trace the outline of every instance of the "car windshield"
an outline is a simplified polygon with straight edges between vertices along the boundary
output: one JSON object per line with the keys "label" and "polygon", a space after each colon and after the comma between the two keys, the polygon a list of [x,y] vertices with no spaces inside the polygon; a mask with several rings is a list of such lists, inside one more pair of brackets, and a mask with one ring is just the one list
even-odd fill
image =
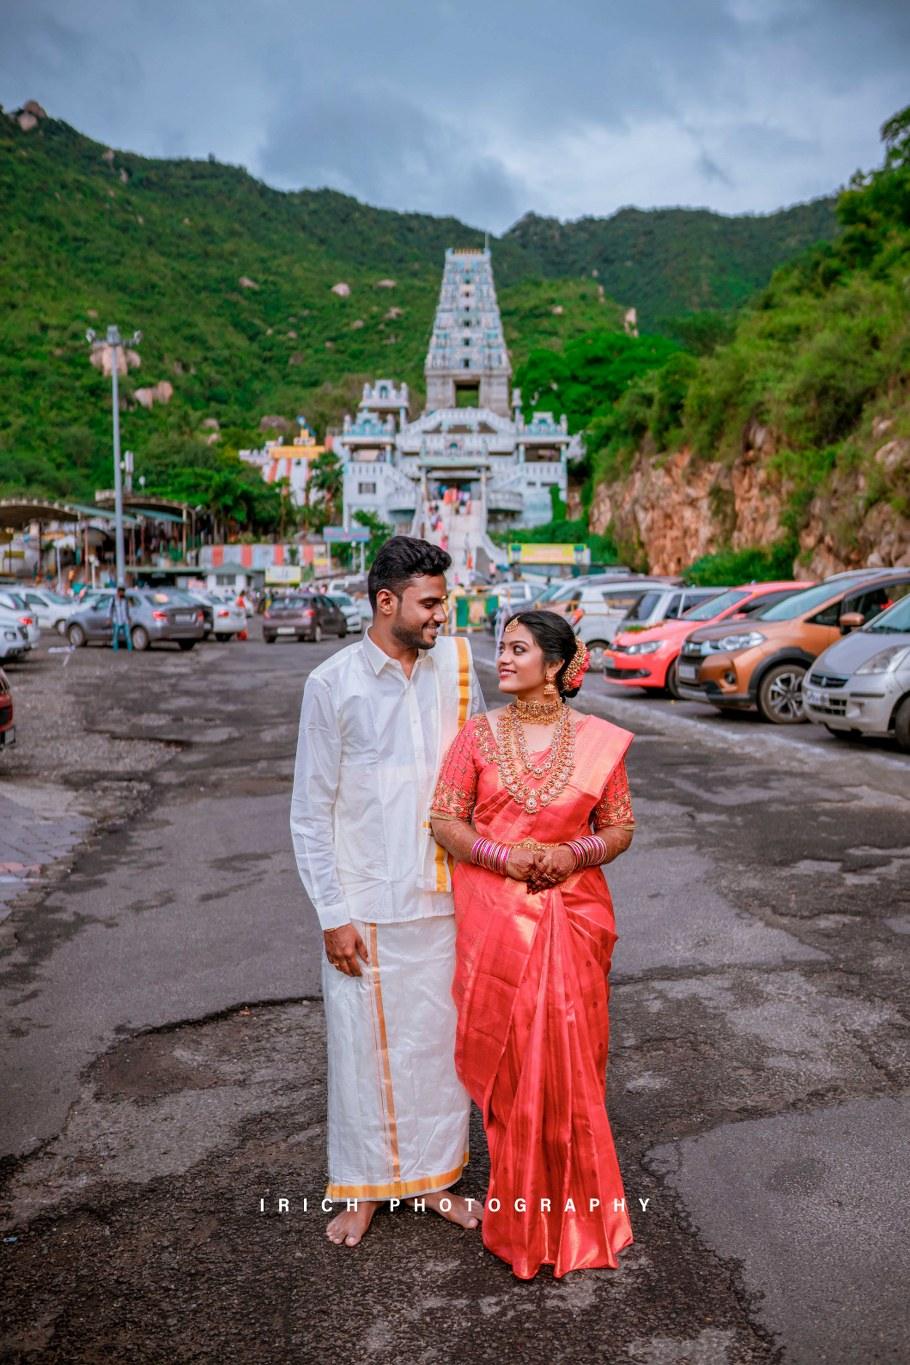
{"label": "car windshield", "polygon": [[353,605],[353,601],[347,594],[339,593],[335,593],[330,596],[328,600],[339,606],[348,606]]}
{"label": "car windshield", "polygon": [[712,619],[737,603],[742,601],[748,596],[748,592],[741,590],[726,590],[713,595],[686,611],[683,615],[686,620],[706,621]]}
{"label": "car windshield", "polygon": [[18,609],[24,609],[28,606],[25,600],[21,595],[14,593],[4,592],[0,600],[9,606]]}
{"label": "car windshield", "polygon": [[838,579],[834,582],[819,584],[769,606],[755,613],[752,618],[770,621],[791,620],[810,612],[849,588],[855,582],[863,582],[863,576],[858,574],[855,580]]}
{"label": "car windshield", "polygon": [[643,594],[630,608],[625,619],[630,622],[647,620],[658,607],[664,596],[663,591],[650,591]]}
{"label": "car windshield", "polygon": [[308,605],[307,599],[299,597],[278,599],[272,604],[271,611],[297,610]]}
{"label": "car windshield", "polygon": [[146,600],[158,606],[163,605],[196,605],[194,599],[182,591],[174,588],[163,587],[144,591],[144,596]]}
{"label": "car windshield", "polygon": [[910,633],[910,593],[876,617],[863,628],[864,632],[887,633]]}

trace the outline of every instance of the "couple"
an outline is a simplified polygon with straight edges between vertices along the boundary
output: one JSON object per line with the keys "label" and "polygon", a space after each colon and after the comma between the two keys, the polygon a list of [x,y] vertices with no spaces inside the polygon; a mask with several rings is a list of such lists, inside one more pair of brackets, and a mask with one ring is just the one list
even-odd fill
{"label": "couple", "polygon": [[[356,1246],[381,1201],[415,1199],[465,1228],[475,1228],[483,1211],[483,1243],[525,1280],[549,1263],[558,1277],[573,1269],[617,1265],[617,1253],[633,1240],[604,1100],[608,1037],[608,975],[615,936],[611,898],[600,869],[631,842],[633,822],[623,759],[631,734],[564,704],[578,689],[587,662],[566,620],[547,612],[520,612],[507,623],[499,650],[500,690],[514,700],[487,716],[466,639],[438,638],[446,619],[447,552],[420,540],[396,535],[381,548],[368,576],[373,623],[363,640],[334,654],[308,677],[303,698],[291,817],[297,866],[324,933],[323,984],[327,1026],[329,1199],[349,1202],[326,1228],[333,1243]],[[490,1151],[491,1175],[484,1206],[450,1193],[467,1161],[470,1098],[481,1108]]]}

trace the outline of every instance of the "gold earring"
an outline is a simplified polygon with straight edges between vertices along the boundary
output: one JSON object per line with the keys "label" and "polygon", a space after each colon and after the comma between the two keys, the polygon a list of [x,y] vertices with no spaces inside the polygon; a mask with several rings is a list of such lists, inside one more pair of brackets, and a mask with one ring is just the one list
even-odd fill
{"label": "gold earring", "polygon": [[544,690],[544,695],[549,699],[555,698],[557,690],[552,680],[548,678]]}

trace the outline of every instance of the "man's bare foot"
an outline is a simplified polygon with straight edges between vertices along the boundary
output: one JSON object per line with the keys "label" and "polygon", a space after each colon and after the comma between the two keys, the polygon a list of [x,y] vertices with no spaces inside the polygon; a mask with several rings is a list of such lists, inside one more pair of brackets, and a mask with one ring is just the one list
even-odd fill
{"label": "man's bare foot", "polygon": [[357,1246],[369,1227],[379,1202],[358,1200],[356,1209],[347,1210],[333,1218],[326,1227],[326,1235],[333,1243],[350,1247]]}
{"label": "man's bare foot", "polygon": [[[474,1199],[469,1201],[462,1197],[446,1191],[421,1195],[420,1199],[446,1219],[466,1229],[474,1229],[478,1227],[482,1217],[482,1201]],[[408,1203],[414,1206],[415,1200],[409,1200]]]}

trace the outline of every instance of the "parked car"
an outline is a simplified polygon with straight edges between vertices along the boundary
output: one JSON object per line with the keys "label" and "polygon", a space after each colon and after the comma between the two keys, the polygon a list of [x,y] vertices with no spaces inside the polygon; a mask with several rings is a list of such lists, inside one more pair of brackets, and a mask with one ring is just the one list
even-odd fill
{"label": "parked car", "polygon": [[641,631],[628,628],[635,611],[630,612],[606,654],[606,675],[609,681],[635,687],[666,689],[675,698],[681,698],[681,670],[684,666],[680,658],[684,643],[696,623],[711,623],[729,620],[740,621],[770,604],[781,600],[781,595],[794,594],[806,584],[799,581],[782,581],[759,584],[746,584],[723,590],[711,589],[701,590],[710,594],[676,619],[668,619]]}
{"label": "parked car", "polygon": [[681,695],[689,699],[705,701],[721,709],[757,709],[765,719],[782,725],[805,721],[802,692],[804,677],[818,656],[844,634],[870,621],[907,590],[910,580],[910,568],[883,570],[859,570],[835,576],[761,610],[750,619],[748,627],[736,632],[718,624],[694,631],[687,641],[682,663],[689,664],[696,675],[680,682]]}
{"label": "parked car", "polygon": [[47,588],[23,588],[18,591],[29,610],[35,617],[40,629],[51,629],[63,634],[69,617],[77,610],[79,603],[72,597],[68,597]]}
{"label": "parked car", "polygon": [[588,648],[591,669],[601,673],[605,666],[605,653],[630,613],[650,590],[667,588],[666,580],[642,576],[606,585],[584,585],[577,598],[569,598],[566,604],[570,621],[576,634]]}
{"label": "parked car", "polygon": [[21,624],[17,613],[0,607],[0,662],[18,659],[27,654],[31,647],[27,627]]}
{"label": "parked car", "polygon": [[344,639],[348,632],[347,620],[341,610],[324,594],[294,594],[274,600],[263,616],[263,637],[266,643],[274,643],[278,637],[294,638],[299,641],[319,642],[329,633]]}
{"label": "parked car", "polygon": [[17,591],[3,590],[0,594],[0,608],[14,614],[19,624],[26,628],[30,647],[36,646],[40,638],[40,628],[33,611],[29,607],[21,593]]}
{"label": "parked car", "polygon": [[14,713],[12,693],[8,678],[4,671],[0,667],[0,749],[10,747],[16,743],[16,733],[14,723]]}
{"label": "parked car", "polygon": [[[131,618],[131,637],[134,648],[141,651],[149,648],[153,643],[174,642],[184,651],[191,650],[204,635],[204,615],[201,607],[182,591],[167,587],[129,589],[126,594]],[[67,626],[66,635],[71,645],[79,647],[98,642],[108,643],[112,635],[110,613],[113,592],[107,592],[73,615]]]}
{"label": "parked car", "polygon": [[212,612],[211,632],[217,642],[225,642],[247,629],[247,612],[238,597],[220,598],[208,594],[203,596],[203,604],[209,606]]}
{"label": "parked car", "polygon": [[360,607],[355,601],[353,597],[346,593],[338,591],[327,594],[327,599],[336,605],[345,617],[349,631],[353,633],[361,632],[364,624]]}
{"label": "parked car", "polygon": [[803,686],[804,710],[809,720],[823,725],[838,739],[854,739],[862,735],[885,737],[893,736],[902,750],[910,752],[910,584],[901,590],[894,590],[895,602],[885,611],[824,650],[816,659]]}

